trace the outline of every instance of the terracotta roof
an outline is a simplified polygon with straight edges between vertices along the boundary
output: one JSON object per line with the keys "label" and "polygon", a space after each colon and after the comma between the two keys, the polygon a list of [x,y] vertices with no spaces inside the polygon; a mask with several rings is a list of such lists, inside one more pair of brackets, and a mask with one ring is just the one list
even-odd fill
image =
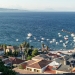
{"label": "terracotta roof", "polygon": [[30,65],[34,63],[35,62],[37,62],[33,60],[29,60],[26,62],[28,66],[29,65]]}
{"label": "terracotta roof", "polygon": [[24,62],[24,60],[18,59],[14,57],[10,57],[2,61],[6,64],[10,62],[12,62],[12,64],[19,64],[23,62]]}
{"label": "terracotta roof", "polygon": [[22,64],[21,65],[24,70],[26,67],[26,63],[24,63]]}
{"label": "terracotta roof", "polygon": [[10,57],[9,60],[14,64],[19,64],[23,62],[24,62],[24,60],[18,59],[14,57]]}
{"label": "terracotta roof", "polygon": [[28,65],[26,66],[28,67],[36,68],[40,69],[44,67],[50,63],[52,61],[42,60],[41,61],[33,63],[34,64]]}
{"label": "terracotta roof", "polygon": [[46,73],[55,74],[56,74],[56,71],[51,69],[54,67],[52,66],[47,66],[47,67],[44,72]]}
{"label": "terracotta roof", "polygon": [[6,64],[11,62],[10,61],[9,59],[8,59],[6,59],[2,61]]}

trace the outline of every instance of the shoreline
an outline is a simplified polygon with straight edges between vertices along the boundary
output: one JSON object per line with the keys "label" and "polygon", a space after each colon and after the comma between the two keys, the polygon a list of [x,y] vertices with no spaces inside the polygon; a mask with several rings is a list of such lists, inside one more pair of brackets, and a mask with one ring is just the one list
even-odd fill
{"label": "shoreline", "polygon": [[71,55],[71,54],[75,53],[75,49],[71,50],[62,50],[50,51],[48,52],[55,53],[61,52],[62,53]]}

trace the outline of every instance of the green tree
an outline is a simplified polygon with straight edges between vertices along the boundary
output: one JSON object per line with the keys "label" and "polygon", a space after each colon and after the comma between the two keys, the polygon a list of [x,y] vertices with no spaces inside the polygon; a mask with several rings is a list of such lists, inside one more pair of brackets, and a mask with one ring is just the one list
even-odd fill
{"label": "green tree", "polygon": [[22,52],[22,45],[20,43],[19,47],[21,52]]}
{"label": "green tree", "polygon": [[31,60],[32,58],[32,56],[28,56],[27,59],[27,60]]}
{"label": "green tree", "polygon": [[50,47],[46,46],[46,50],[48,53],[49,48]]}
{"label": "green tree", "polygon": [[16,72],[12,70],[11,71],[8,67],[4,66],[4,62],[3,64],[2,60],[0,60],[0,72],[2,72],[2,74],[0,75],[16,75]]}
{"label": "green tree", "polygon": [[24,50],[25,60],[27,58],[30,46],[31,45],[27,42],[24,42],[23,45]]}
{"label": "green tree", "polygon": [[32,52],[32,56],[34,56],[38,55],[38,49],[35,48]]}
{"label": "green tree", "polygon": [[11,54],[16,57],[17,55],[18,57],[19,52],[16,50]]}
{"label": "green tree", "polygon": [[19,69],[24,69],[22,65],[19,65]]}

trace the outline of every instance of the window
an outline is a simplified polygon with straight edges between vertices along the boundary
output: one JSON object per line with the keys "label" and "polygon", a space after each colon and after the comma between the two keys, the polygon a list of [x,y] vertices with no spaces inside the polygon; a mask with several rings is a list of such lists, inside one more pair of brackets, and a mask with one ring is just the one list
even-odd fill
{"label": "window", "polygon": [[32,71],[32,69],[29,70]]}
{"label": "window", "polygon": [[34,68],[34,72],[37,72],[36,68],[35,70]]}
{"label": "window", "polygon": [[26,69],[29,70],[29,68]]}
{"label": "window", "polygon": [[32,71],[32,69],[28,68],[27,69],[27,70]]}
{"label": "window", "polygon": [[40,72],[40,70],[37,70],[37,72]]}

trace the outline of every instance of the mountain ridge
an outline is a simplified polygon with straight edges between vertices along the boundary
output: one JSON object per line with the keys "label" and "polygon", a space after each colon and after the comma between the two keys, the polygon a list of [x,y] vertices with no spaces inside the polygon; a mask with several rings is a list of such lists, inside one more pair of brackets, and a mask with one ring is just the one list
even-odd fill
{"label": "mountain ridge", "polygon": [[0,8],[0,12],[27,12],[29,10],[26,10],[16,9],[4,8]]}

